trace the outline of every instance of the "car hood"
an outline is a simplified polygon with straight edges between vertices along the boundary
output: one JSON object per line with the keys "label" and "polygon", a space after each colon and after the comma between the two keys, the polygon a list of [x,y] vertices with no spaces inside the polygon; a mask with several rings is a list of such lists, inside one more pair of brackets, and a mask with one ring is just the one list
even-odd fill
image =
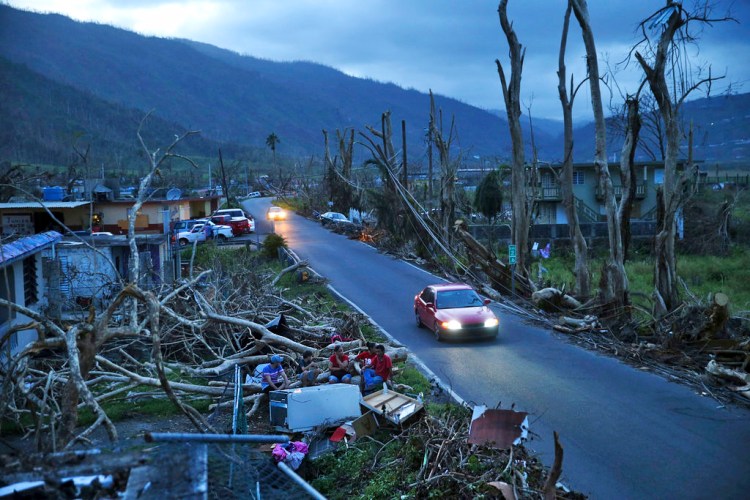
{"label": "car hood", "polygon": [[473,324],[484,323],[485,320],[496,317],[494,313],[486,306],[480,307],[472,307],[448,309],[441,309],[436,312],[436,318],[440,321],[448,321],[454,319],[459,321],[463,324]]}

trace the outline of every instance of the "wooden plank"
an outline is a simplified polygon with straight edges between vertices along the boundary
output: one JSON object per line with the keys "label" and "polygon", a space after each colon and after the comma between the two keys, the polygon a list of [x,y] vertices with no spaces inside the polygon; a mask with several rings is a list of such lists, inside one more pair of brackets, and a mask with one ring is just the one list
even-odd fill
{"label": "wooden plank", "polygon": [[384,394],[374,398],[365,398],[365,402],[370,405],[380,408],[384,405],[388,406],[390,404],[392,405],[394,401],[404,401],[403,397],[397,394]]}

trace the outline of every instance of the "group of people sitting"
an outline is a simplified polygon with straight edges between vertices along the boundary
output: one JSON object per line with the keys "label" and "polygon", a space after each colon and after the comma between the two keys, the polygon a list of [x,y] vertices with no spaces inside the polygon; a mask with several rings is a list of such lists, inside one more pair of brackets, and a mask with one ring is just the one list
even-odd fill
{"label": "group of people sitting", "polygon": [[[340,345],[335,345],[333,354],[329,357],[328,366],[330,373],[328,382],[332,384],[339,383],[351,383],[352,377],[357,374],[356,363],[361,374],[361,389],[366,392],[390,380],[392,372],[392,360],[385,352],[385,346],[367,341],[367,349],[360,353],[351,360]],[[273,355],[270,359],[270,363],[264,367],[261,373],[262,378],[261,385],[263,392],[285,389],[290,386],[290,382],[281,364],[284,359],[279,355]],[[298,362],[299,379],[304,387],[318,384],[317,380],[322,371],[313,361],[313,352],[308,350]]]}

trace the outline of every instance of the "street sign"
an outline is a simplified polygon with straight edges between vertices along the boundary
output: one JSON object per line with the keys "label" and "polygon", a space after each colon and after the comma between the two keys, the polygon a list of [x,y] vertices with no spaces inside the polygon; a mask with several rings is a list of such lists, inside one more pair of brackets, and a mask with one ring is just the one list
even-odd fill
{"label": "street sign", "polygon": [[512,264],[516,264],[516,245],[510,245],[508,246],[509,256],[509,264],[514,265]]}

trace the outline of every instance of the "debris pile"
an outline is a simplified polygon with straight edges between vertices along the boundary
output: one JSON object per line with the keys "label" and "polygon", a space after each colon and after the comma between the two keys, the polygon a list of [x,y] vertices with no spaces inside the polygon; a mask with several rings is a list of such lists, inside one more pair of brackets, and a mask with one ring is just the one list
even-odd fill
{"label": "debris pile", "polygon": [[[359,476],[366,483],[387,469],[402,471],[405,477],[409,473],[410,482],[400,486],[414,498],[426,498],[438,490],[445,498],[474,498],[480,496],[509,499],[524,498],[539,498],[547,491],[554,498],[581,499],[584,495],[569,491],[555,476],[548,487],[549,476],[560,472],[550,471],[520,443],[524,440],[512,438],[510,443],[502,442],[504,434],[520,437],[522,430],[516,423],[518,415],[524,421],[525,414],[511,410],[484,410],[478,414],[465,407],[451,406],[442,411],[433,410],[404,426],[390,425],[391,434],[384,439],[382,435],[360,437],[337,450],[338,458],[344,461],[356,459],[358,450],[374,448],[374,459],[357,472]],[[512,422],[509,426],[498,425],[498,420],[484,416],[488,412],[503,412],[503,421]],[[478,431],[477,419],[484,419],[491,423],[483,430]],[[477,436],[490,438],[477,444]],[[390,494],[398,497],[401,489],[397,489]]]}

